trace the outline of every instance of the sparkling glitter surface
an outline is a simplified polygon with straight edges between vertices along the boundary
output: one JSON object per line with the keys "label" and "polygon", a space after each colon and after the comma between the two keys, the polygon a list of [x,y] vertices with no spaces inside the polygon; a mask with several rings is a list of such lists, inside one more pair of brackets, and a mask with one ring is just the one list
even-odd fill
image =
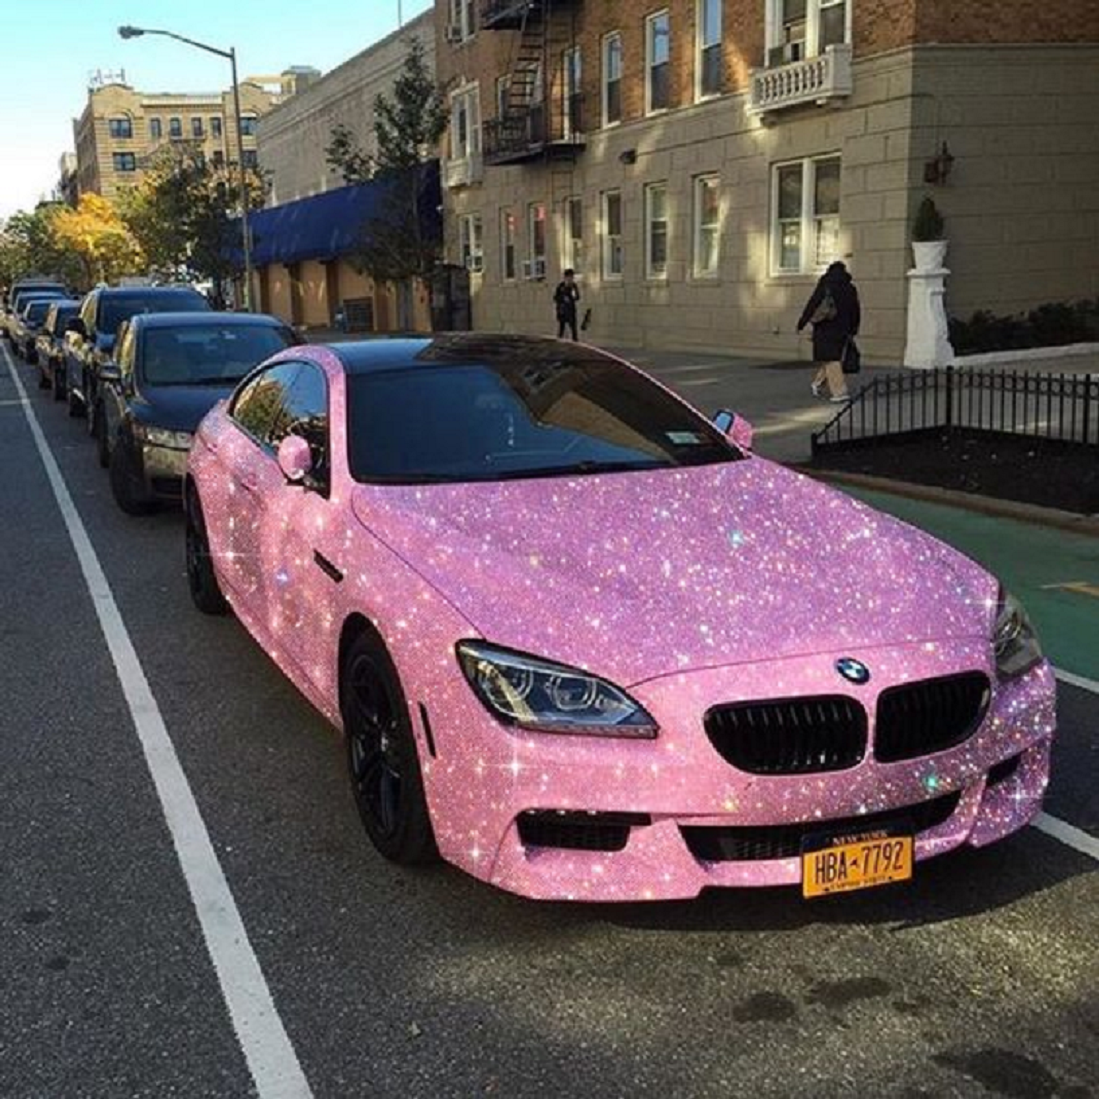
{"label": "sparkling glitter surface", "polygon": [[[368,618],[386,641],[400,674],[417,733],[429,807],[442,855],[479,878],[528,896],[613,900],[695,896],[704,886],[797,883],[799,860],[705,863],[689,853],[680,826],[765,825],[854,817],[961,791],[955,814],[917,839],[918,860],[966,843],[987,844],[1023,826],[1038,809],[1047,780],[1055,685],[1047,664],[1010,683],[997,683],[989,640],[997,582],[972,562],[920,532],[763,459],[678,470],[463,485],[369,486],[353,484],[347,472],[342,363],[325,348],[294,348],[278,358],[312,358],[329,376],[332,490],[328,498],[286,485],[273,460],[217,409],[205,420],[190,458],[220,579],[238,616],[298,687],[338,726],[338,641],[349,616]],[[702,716],[715,703],[844,693],[862,703],[873,721],[877,696],[889,686],[968,670],[983,670],[993,682],[993,701],[978,731],[957,748],[905,763],[878,764],[871,755],[843,773],[760,777],[740,772],[720,757],[705,735]],[[513,731],[496,722],[475,697],[454,658],[457,641],[475,637],[592,671],[629,690],[661,726],[652,742]],[[632,829],[625,850],[610,853],[523,845],[516,820],[529,809],[644,813],[653,823]],[[839,657],[856,657],[872,670],[867,685],[848,684],[834,668]],[[1020,767],[1006,780],[985,788],[989,768],[1021,753]],[[418,705],[430,712],[436,754],[428,753]],[[339,584],[316,565],[317,553],[341,570]]]}

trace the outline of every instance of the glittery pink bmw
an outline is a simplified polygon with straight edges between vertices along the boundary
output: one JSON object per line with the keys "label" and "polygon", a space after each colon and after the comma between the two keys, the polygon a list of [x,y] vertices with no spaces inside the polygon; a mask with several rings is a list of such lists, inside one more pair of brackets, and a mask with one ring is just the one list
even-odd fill
{"label": "glittery pink bmw", "polygon": [[264,363],[204,419],[191,451],[186,482],[187,573],[195,605],[209,613],[231,609],[290,679],[345,735],[352,788],[365,831],[384,856],[407,864],[439,855],[480,879],[533,898],[625,900],[692,897],[705,887],[793,884],[809,897],[908,879],[920,861],[962,845],[983,846],[1023,827],[1038,811],[1048,779],[1055,681],[1022,608],[979,566],[936,540],[750,452],[743,423],[727,413],[711,422],[639,371],[599,351],[558,341],[465,335],[291,348]]}

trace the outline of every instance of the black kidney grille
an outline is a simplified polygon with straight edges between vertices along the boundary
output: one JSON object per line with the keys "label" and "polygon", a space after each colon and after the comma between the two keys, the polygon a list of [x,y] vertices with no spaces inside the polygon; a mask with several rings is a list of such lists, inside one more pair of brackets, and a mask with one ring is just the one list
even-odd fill
{"label": "black kidney grille", "polygon": [[893,762],[911,759],[952,748],[962,743],[978,729],[992,700],[989,678],[981,672],[969,672],[887,688],[878,698],[874,748],[874,757],[881,762]]}
{"label": "black kidney grille", "polygon": [[955,792],[941,797],[912,805],[871,814],[836,820],[816,820],[783,825],[717,827],[681,826],[680,830],[691,853],[696,859],[712,862],[735,861],[763,861],[794,857],[800,854],[803,842],[809,835],[857,833],[905,823],[917,834],[943,824],[952,816],[960,801],[961,792]]}
{"label": "black kidney grille", "polygon": [[727,762],[745,772],[764,775],[782,775],[816,773],[847,769],[864,758],[868,736],[868,718],[861,704],[846,696],[821,696],[778,700],[736,703],[714,707],[705,716],[705,730],[712,744]]}

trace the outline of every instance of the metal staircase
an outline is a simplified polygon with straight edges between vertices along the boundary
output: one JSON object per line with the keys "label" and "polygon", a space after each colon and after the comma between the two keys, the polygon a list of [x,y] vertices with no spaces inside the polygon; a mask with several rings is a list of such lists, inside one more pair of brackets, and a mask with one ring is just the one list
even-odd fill
{"label": "metal staircase", "polygon": [[519,32],[498,117],[484,122],[484,160],[492,166],[563,156],[573,157],[584,147],[582,97],[579,88],[569,89],[562,62],[565,51],[574,44],[576,12],[581,0],[484,0],[480,19],[482,30]]}

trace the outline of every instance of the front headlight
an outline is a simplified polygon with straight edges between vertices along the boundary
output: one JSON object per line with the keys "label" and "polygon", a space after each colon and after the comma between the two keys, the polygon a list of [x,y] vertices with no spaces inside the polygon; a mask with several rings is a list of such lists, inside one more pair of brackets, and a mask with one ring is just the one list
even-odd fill
{"label": "front headlight", "polygon": [[479,699],[493,715],[506,724],[547,732],[584,735],[643,738],[655,738],[658,726],[643,707],[611,683],[578,669],[542,660],[476,641],[463,641],[457,645],[457,655],[464,674]]}
{"label": "front headlight", "polygon": [[1043,658],[1041,647],[1027,614],[1019,601],[1012,595],[1001,588],[997,608],[997,614],[992,637],[998,675],[1005,679],[1019,676],[1031,669]]}
{"label": "front headlight", "polygon": [[186,450],[190,448],[192,441],[192,434],[184,431],[174,431],[144,424],[134,424],[134,433],[136,437],[152,445],[179,450]]}

